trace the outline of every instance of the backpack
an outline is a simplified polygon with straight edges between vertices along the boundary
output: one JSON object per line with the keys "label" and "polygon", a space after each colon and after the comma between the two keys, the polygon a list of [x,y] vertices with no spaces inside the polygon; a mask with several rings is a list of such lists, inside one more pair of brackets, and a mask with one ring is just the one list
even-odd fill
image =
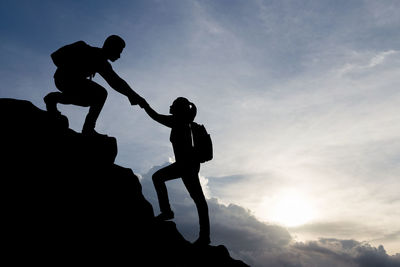
{"label": "backpack", "polygon": [[51,54],[51,57],[54,63],[57,67],[61,67],[78,68],[84,62],[84,58],[90,53],[90,46],[83,41],[80,41],[64,46],[60,48]]}
{"label": "backpack", "polygon": [[213,150],[212,141],[210,135],[205,128],[204,125],[199,124],[194,122],[190,123],[192,135],[193,142],[194,152],[199,162],[202,163],[209,161],[213,158]]}

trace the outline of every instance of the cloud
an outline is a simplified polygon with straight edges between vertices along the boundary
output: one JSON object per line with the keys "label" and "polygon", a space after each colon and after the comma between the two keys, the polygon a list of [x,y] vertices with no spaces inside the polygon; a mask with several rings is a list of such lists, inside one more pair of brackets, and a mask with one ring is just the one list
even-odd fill
{"label": "cloud", "polygon": [[397,231],[386,235],[379,239],[377,240],[380,241],[399,241],[400,239],[400,231]]}
{"label": "cloud", "polygon": [[319,222],[309,223],[299,226],[290,228],[290,232],[294,234],[298,233],[307,234],[311,234],[315,236],[334,236],[340,238],[345,238],[351,236],[353,236],[356,231],[359,235],[366,236],[372,236],[383,235],[381,231],[374,230],[372,227],[368,227],[364,225],[353,222],[343,221],[335,221],[337,222],[331,221],[333,222]]}
{"label": "cloud", "polygon": [[[240,206],[232,204],[226,205],[220,203],[216,198],[208,199],[211,227],[212,245],[224,244],[230,251],[232,257],[243,260],[252,266],[259,267],[267,266],[271,267],[292,266],[303,267],[316,266],[367,267],[374,266],[391,267],[400,266],[400,254],[389,256],[383,246],[374,247],[368,243],[349,239],[321,238],[317,240],[298,242],[289,232],[287,228],[277,225],[260,222],[251,211]],[[167,186],[171,204],[176,216],[174,220],[178,229],[186,239],[193,241],[197,238],[198,228],[198,219],[196,209],[182,182],[178,180],[167,182]],[[156,166],[142,176],[141,181],[144,195],[152,204],[157,214],[158,206],[157,200],[151,180],[151,176],[155,171],[170,163],[166,163],[160,166]],[[321,229],[324,234],[331,230],[336,235],[335,227],[342,224],[333,225],[307,226],[310,231]],[[233,179],[240,180],[239,176]]]}
{"label": "cloud", "polygon": [[[1,96],[28,99],[44,109],[43,96],[56,89],[51,78],[55,69],[48,55],[63,44],[81,39],[98,46],[110,32],[126,37],[127,45],[121,59],[113,64],[114,69],[160,113],[168,113],[168,107],[177,95],[188,96],[198,107],[197,121],[205,124],[212,136],[215,146],[215,159],[202,167],[202,182],[207,196],[218,198],[218,205],[211,201],[210,205],[226,217],[231,213],[245,215],[247,207],[258,216],[260,202],[268,206],[279,199],[281,191],[294,188],[309,198],[323,220],[314,222],[305,233],[318,235],[311,240],[331,232],[338,235],[334,237],[369,241],[375,245],[382,241],[388,251],[397,252],[400,246],[396,240],[400,216],[398,186],[400,150],[399,75],[399,2],[394,0],[382,1],[311,1],[299,3],[292,1],[202,1],[136,1],[119,5],[100,2],[94,7],[80,3],[45,1],[32,9],[30,1],[20,1],[16,4],[4,4],[1,30],[3,38],[0,51],[2,85]],[[117,137],[119,148],[117,163],[144,173],[156,162],[164,162],[172,153],[168,129],[161,127],[148,118],[139,108],[130,106],[126,98],[115,92],[97,74],[95,80],[107,88],[109,96],[97,124],[97,131]],[[194,238],[197,214],[180,180],[168,182],[168,187],[173,193],[170,201],[179,208],[177,219],[187,236]],[[62,112],[69,117],[72,128],[80,132],[87,108],[59,105]],[[158,207],[151,180],[143,179],[147,195],[153,199],[154,207]],[[352,236],[340,235],[338,228]],[[82,22],[85,27],[76,27],[75,22]],[[278,260],[277,254],[272,253],[271,258]],[[290,249],[293,257],[298,253]],[[259,243],[267,242],[261,237]]]}
{"label": "cloud", "polygon": [[383,246],[373,247],[367,243],[350,240],[328,239],[320,239],[317,241],[311,241],[303,243],[296,243],[290,248],[294,251],[299,251],[302,256],[302,266],[349,266],[370,267],[374,266],[391,267],[400,266],[400,254],[393,256],[389,256],[386,252]]}
{"label": "cloud", "polygon": [[[368,62],[362,63],[363,62],[355,63],[349,63],[345,64],[345,66],[338,71],[340,75],[352,74],[356,73],[365,72],[374,68],[380,65],[384,64],[385,60],[389,57],[393,55],[395,55],[399,53],[399,51],[395,50],[387,50],[389,51],[384,51],[377,53],[370,58],[366,60],[368,60]],[[359,61],[363,56],[365,59],[365,55],[364,55],[360,58],[361,55],[357,53],[358,54],[353,57],[359,56]]]}

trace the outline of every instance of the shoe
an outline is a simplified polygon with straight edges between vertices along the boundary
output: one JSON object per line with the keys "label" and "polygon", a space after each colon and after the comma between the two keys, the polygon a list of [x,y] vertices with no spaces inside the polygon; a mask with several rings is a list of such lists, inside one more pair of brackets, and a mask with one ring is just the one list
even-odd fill
{"label": "shoe", "polygon": [[107,135],[105,134],[101,134],[96,131],[93,129],[83,128],[82,131],[82,135],[86,136],[97,137],[107,137]]}
{"label": "shoe", "polygon": [[164,221],[173,219],[174,217],[174,213],[171,211],[167,211],[169,212],[163,212],[159,214],[159,215],[155,217],[157,219],[155,220],[160,220]]}
{"label": "shoe", "polygon": [[198,246],[206,246],[210,244],[211,242],[210,237],[204,237],[200,236],[194,243],[193,241],[193,245]]}
{"label": "shoe", "polygon": [[43,98],[43,99],[46,105],[46,110],[50,113],[56,115],[61,115],[61,113],[57,108],[57,103],[53,101],[51,101],[51,98],[49,94]]}

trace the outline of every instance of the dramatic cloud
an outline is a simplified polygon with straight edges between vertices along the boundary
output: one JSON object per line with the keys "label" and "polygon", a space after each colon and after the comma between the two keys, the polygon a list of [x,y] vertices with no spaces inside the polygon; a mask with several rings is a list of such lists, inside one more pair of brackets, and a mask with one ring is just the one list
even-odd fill
{"label": "dramatic cloud", "polygon": [[[225,244],[233,257],[243,260],[252,266],[258,267],[269,266],[273,267],[292,266],[308,267],[313,266],[370,267],[374,266],[391,267],[400,266],[400,254],[389,256],[383,246],[374,247],[367,243],[354,240],[327,238],[322,238],[312,241],[299,242],[282,226],[260,222],[251,211],[235,204],[225,205],[220,203],[216,198],[208,199],[211,227],[212,245]],[[178,230],[190,241],[194,241],[197,237],[199,227],[196,208],[185,189],[181,180],[167,181],[167,187],[172,208],[176,216],[175,220]],[[153,167],[148,173],[141,176],[141,180],[144,195],[152,204],[156,214],[158,213],[158,203],[151,180],[151,175],[158,169],[167,165]],[[326,228],[334,234],[343,233],[343,229],[333,229],[343,224],[336,225],[322,225],[309,227],[313,231],[323,227],[322,233],[326,233]],[[308,229],[304,225],[303,230]]]}
{"label": "dramatic cloud", "polygon": [[[100,46],[108,34],[119,34],[125,38],[127,45],[120,59],[112,64],[115,70],[160,113],[168,114],[169,106],[177,96],[186,96],[198,106],[197,122],[205,124],[214,141],[214,160],[204,165],[201,171],[205,194],[210,198],[210,208],[223,217],[211,219],[222,224],[214,225],[222,239],[229,239],[230,245],[241,258],[270,259],[277,266],[299,266],[289,261],[310,263],[313,258],[319,265],[324,259],[333,264],[339,256],[356,265],[359,255],[354,251],[364,251],[368,254],[385,255],[378,247],[382,244],[390,256],[400,251],[399,233],[400,209],[400,46],[400,2],[395,0],[326,1],[214,0],[139,0],[114,3],[107,1],[48,1],[5,0],[0,2],[0,78],[2,82],[0,96],[29,100],[44,109],[43,96],[56,89],[52,78],[55,68],[49,54],[63,45],[82,39],[94,46]],[[110,88],[100,76],[93,79],[106,87],[109,94],[96,126],[97,131],[116,137],[118,141],[117,163],[138,173],[145,173],[155,164],[166,161],[173,156],[168,129],[155,123],[137,106],[131,107],[127,99]],[[180,181],[170,181],[167,187],[174,192],[170,200],[177,208],[177,224],[188,239],[194,240],[197,215],[192,202]],[[88,108],[59,104],[60,111],[68,116],[71,128],[80,132]],[[237,229],[242,237],[249,231],[248,248],[264,247],[253,254],[250,250],[235,248],[242,243],[230,239]],[[157,203],[151,179],[143,178],[145,192],[157,209]],[[356,239],[352,249],[343,248],[340,241]],[[332,252],[334,246],[341,247],[334,253],[322,254],[323,248]],[[263,231],[274,238],[255,237]],[[369,251],[361,241],[365,241],[372,247]],[[241,226],[252,224],[251,231]],[[326,238],[312,243],[305,241]],[[277,253],[269,247],[278,247]]]}

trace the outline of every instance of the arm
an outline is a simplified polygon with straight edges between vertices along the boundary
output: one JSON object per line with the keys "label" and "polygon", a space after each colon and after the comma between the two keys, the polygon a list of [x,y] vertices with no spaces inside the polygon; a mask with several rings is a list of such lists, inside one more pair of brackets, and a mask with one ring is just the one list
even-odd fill
{"label": "arm", "polygon": [[128,84],[127,82],[118,76],[112,68],[110,68],[105,71],[100,73],[101,75],[112,88],[118,92],[126,96],[129,100],[132,105],[135,105],[142,102],[143,100]]}
{"label": "arm", "polygon": [[141,106],[152,119],[168,127],[172,128],[173,124],[173,119],[172,115],[163,115],[158,113],[153,109],[150,106],[143,98],[142,101]]}

